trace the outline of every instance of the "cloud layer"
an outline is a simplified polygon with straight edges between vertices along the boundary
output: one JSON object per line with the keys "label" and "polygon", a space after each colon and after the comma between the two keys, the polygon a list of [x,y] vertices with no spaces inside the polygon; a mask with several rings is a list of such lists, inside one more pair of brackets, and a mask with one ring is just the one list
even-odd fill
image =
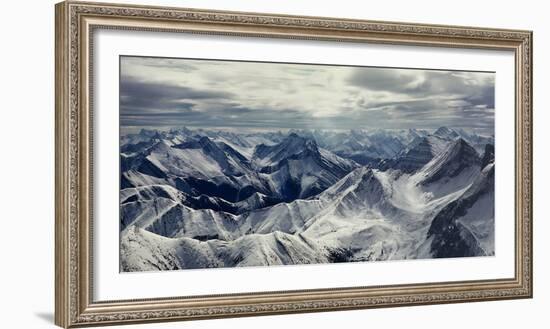
{"label": "cloud layer", "polygon": [[435,128],[445,126],[482,129],[492,134],[494,123],[494,73],[337,66],[200,60],[130,57],[121,57],[120,100],[121,126],[126,127],[156,127],[179,126],[244,128],[259,129],[313,128],[336,129],[375,128]]}

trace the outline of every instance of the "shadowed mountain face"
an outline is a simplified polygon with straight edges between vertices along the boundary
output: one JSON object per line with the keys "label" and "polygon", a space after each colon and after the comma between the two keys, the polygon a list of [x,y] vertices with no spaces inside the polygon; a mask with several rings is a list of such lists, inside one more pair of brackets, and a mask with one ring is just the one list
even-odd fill
{"label": "shadowed mountain face", "polygon": [[447,205],[434,217],[428,232],[428,237],[433,237],[431,248],[433,255],[438,258],[488,255],[494,253],[494,208],[490,206],[494,203],[494,164],[488,164],[468,189],[457,199]]}
{"label": "shadowed mountain face", "polygon": [[493,138],[457,129],[442,127],[432,132],[414,129],[400,130],[307,131],[242,133],[210,130],[175,129],[168,131],[145,130],[121,137],[121,179],[120,206],[122,267],[124,271],[163,270],[194,268],[364,261],[395,259],[480,256],[494,254],[494,153]]}
{"label": "shadowed mountain face", "polygon": [[280,142],[267,145],[262,143],[240,151],[223,141],[215,141],[205,136],[178,136],[178,145],[170,141],[174,138],[159,138],[152,142],[143,144],[145,149],[121,156],[122,180],[122,188],[139,187],[151,182],[171,186],[187,195],[188,204],[197,209],[210,209],[236,213],[250,209],[250,205],[270,205],[283,201],[292,201],[298,198],[305,198],[318,194],[336,182],[359,165],[354,162],[341,158],[328,151],[319,149],[315,140],[291,134]]}
{"label": "shadowed mountain face", "polygon": [[443,151],[450,141],[434,135],[428,135],[430,136],[419,137],[415,138],[409,145],[392,158],[383,160],[379,163],[378,167],[382,170],[393,169],[397,169],[407,173],[411,173],[421,168],[431,160],[438,154]]}
{"label": "shadowed mountain face", "polygon": [[479,169],[481,162],[477,153],[474,148],[461,138],[459,138],[452,142],[441,152],[433,159],[425,172],[426,172],[425,177],[422,182],[424,184],[429,184],[445,178],[452,178],[457,176],[466,169],[472,167]]}
{"label": "shadowed mountain face", "polygon": [[481,162],[481,166],[484,167],[485,167],[489,164],[494,162],[495,154],[495,152],[494,145],[490,144],[486,144],[485,148]]}

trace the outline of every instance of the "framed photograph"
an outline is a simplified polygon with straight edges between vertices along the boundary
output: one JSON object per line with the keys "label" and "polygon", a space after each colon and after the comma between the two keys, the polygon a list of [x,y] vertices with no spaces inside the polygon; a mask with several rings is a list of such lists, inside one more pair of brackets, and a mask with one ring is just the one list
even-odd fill
{"label": "framed photograph", "polygon": [[182,320],[524,298],[532,297],[532,32],[526,31],[215,11],[65,1],[56,5],[56,324],[63,327]]}

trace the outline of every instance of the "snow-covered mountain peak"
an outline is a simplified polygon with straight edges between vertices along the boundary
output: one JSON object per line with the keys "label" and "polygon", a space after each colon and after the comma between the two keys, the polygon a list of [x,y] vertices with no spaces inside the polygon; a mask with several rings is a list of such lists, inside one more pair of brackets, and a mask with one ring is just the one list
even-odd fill
{"label": "snow-covered mountain peak", "polygon": [[179,128],[174,128],[170,130],[170,134],[175,135],[188,136],[192,134],[192,130],[184,126]]}
{"label": "snow-covered mountain peak", "polygon": [[273,145],[269,145],[261,144],[257,146],[252,157],[256,158],[260,166],[273,165],[292,156],[305,152],[309,152],[311,154],[319,154],[319,149],[315,140],[314,139],[301,136],[295,133],[291,133],[280,143]]}
{"label": "snow-covered mountain peak", "polygon": [[455,131],[452,129],[443,126],[443,127],[438,128],[433,134],[434,135],[442,138],[449,139],[453,139],[459,137],[459,134]]}
{"label": "snow-covered mountain peak", "polygon": [[441,157],[447,157],[447,161],[460,161],[473,163],[477,164],[479,161],[479,156],[476,150],[466,141],[462,138],[458,138],[450,144],[447,148],[441,155]]}
{"label": "snow-covered mountain peak", "polygon": [[359,183],[373,176],[373,170],[367,166],[363,166],[356,169],[351,172],[344,177],[335,184],[326,190],[317,197],[320,199],[324,199],[329,200],[334,198],[335,196],[344,194],[355,189]]}
{"label": "snow-covered mountain peak", "polygon": [[215,148],[216,146],[215,144],[209,137],[205,136],[197,136],[197,138],[195,138],[175,146],[176,148],[183,149],[198,149]]}
{"label": "snow-covered mountain peak", "polygon": [[170,147],[170,142],[164,139],[160,139],[156,140],[152,140],[153,144],[152,145],[148,150],[148,153],[162,152],[166,152],[171,146]]}
{"label": "snow-covered mountain peak", "polygon": [[319,149],[316,142],[312,137],[305,137],[298,135],[295,133],[291,133],[286,139],[281,142],[282,146],[289,148],[290,151],[300,151],[301,148],[305,148],[315,150]]}
{"label": "snow-covered mountain peak", "polygon": [[142,128],[138,134],[141,136],[147,137],[151,137],[157,133],[157,130],[153,130]]}
{"label": "snow-covered mountain peak", "polygon": [[474,171],[480,170],[481,161],[476,150],[462,138],[459,138],[450,143],[446,149],[431,160],[419,173],[422,177],[422,184],[426,185],[434,182],[440,179],[445,178],[449,179],[457,176],[467,169],[474,169]]}
{"label": "snow-covered mountain peak", "polygon": [[414,129],[259,131],[235,131],[179,128],[168,131],[146,130],[121,136],[121,188],[120,192],[122,268],[126,271],[307,263],[314,262],[358,261],[484,255],[493,254],[494,204],[494,138],[441,126],[437,131]]}
{"label": "snow-covered mountain peak", "polygon": [[421,168],[433,159],[436,155],[441,153],[449,142],[438,136],[430,135],[429,136],[417,137],[411,142],[407,148],[400,152],[397,156],[392,159],[384,160],[379,166],[381,170],[394,169],[407,173],[411,173],[416,171]]}

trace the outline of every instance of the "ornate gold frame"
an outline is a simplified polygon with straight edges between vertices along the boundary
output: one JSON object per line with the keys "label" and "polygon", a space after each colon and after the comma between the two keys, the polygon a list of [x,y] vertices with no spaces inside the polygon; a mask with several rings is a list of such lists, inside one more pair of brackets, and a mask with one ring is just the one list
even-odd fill
{"label": "ornate gold frame", "polygon": [[[63,327],[197,319],[353,309],[520,298],[532,298],[532,36],[532,32],[526,31],[414,24],[232,12],[91,3],[66,1],[56,5],[56,217],[55,237],[56,272],[55,323]],[[91,292],[92,165],[90,55],[91,35],[96,28],[107,28],[201,33],[247,36],[399,44],[508,50],[515,52],[516,89],[515,94],[516,207],[515,220],[515,278],[477,281],[310,290],[306,291],[290,291],[160,299],[93,302]]]}

